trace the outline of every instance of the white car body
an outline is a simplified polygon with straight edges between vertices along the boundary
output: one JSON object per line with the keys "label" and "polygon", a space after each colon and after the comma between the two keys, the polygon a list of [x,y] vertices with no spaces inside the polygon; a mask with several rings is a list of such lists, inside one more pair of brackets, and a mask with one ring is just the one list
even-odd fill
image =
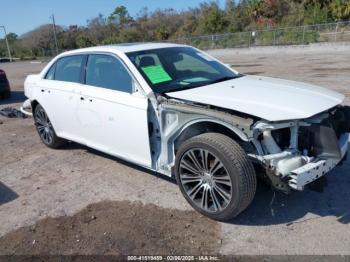
{"label": "white car body", "polygon": [[[348,131],[342,133],[338,140],[339,156],[326,159],[311,157],[298,148],[298,128],[319,123],[330,114],[328,110],[334,109],[343,102],[344,96],[335,92],[312,85],[290,81],[257,76],[247,76],[197,88],[168,93],[164,96],[156,96],[147,82],[127,56],[128,52],[183,46],[172,44],[132,44],[89,48],[67,52],[60,55],[47,65],[39,75],[29,75],[25,82],[25,94],[33,104],[38,103],[45,108],[58,136],[127,160],[166,175],[170,176],[175,160],[175,152],[181,142],[201,131],[205,125],[215,129],[219,126],[235,134],[242,143],[248,143],[254,150],[247,149],[247,153],[252,160],[258,162],[266,168],[273,185],[278,188],[287,191],[290,187],[301,191],[305,185],[318,178],[336,166],[346,154],[349,136]],[[135,81],[132,93],[125,93],[76,83],[48,80],[44,78],[50,68],[58,59],[77,54],[108,54],[121,60]],[[280,148],[271,135],[271,130],[290,129],[291,135],[289,148]],[[154,131],[149,131],[151,123]],[[205,55],[216,61],[213,57]]]}

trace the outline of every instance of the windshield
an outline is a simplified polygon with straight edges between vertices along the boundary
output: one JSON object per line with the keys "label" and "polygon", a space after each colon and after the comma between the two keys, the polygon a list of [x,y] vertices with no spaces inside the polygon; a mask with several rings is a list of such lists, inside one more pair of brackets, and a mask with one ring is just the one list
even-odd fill
{"label": "windshield", "polygon": [[161,93],[178,91],[202,86],[232,79],[241,76],[236,74],[225,66],[203,53],[191,47],[174,47],[170,48],[166,48],[156,49],[127,53],[127,55],[152,88],[155,93]]}

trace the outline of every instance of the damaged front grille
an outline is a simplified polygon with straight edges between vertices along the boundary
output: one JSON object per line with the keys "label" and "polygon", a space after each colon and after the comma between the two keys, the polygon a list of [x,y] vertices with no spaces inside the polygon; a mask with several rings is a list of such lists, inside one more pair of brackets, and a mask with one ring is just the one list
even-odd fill
{"label": "damaged front grille", "polygon": [[319,114],[307,119],[267,125],[260,124],[260,126],[267,127],[256,137],[262,148],[262,156],[256,156],[265,169],[266,176],[270,179],[272,185],[276,188],[285,192],[292,188],[298,190],[302,190],[304,186],[318,179],[327,173],[332,169],[343,159],[347,152],[350,129],[350,107],[346,107],[338,106],[338,107]]}
{"label": "damaged front grille", "polygon": [[322,120],[322,122],[317,124],[313,124],[309,126],[304,126],[299,128],[298,143],[300,152],[303,152],[303,154],[311,157],[315,157],[321,159],[335,158],[337,159],[341,158],[341,152],[338,141],[342,134],[350,132],[350,122],[346,120],[350,118],[350,107],[340,107],[335,109],[330,112],[328,117]]}
{"label": "damaged front grille", "polygon": [[299,135],[299,147],[301,151],[306,155],[310,157],[314,157],[322,159],[335,158],[340,158],[340,149],[338,143],[338,138],[333,128],[319,124],[314,124],[307,127],[301,127]]}
{"label": "damaged front grille", "polygon": [[324,124],[331,126],[334,130],[338,138],[344,133],[350,133],[350,107],[346,106],[342,107],[340,107],[335,110],[331,112],[329,118],[328,118],[324,120]]}

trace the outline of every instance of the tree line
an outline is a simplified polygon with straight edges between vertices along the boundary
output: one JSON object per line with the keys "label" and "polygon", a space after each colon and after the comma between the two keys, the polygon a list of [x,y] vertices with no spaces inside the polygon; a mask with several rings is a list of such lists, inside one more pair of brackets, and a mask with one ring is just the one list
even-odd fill
{"label": "tree line", "polygon": [[[181,11],[177,11],[173,9],[159,9],[151,12],[146,8],[142,8],[133,18],[125,6],[117,6],[108,17],[100,14],[96,17],[88,20],[85,26],[72,25],[67,27],[61,26],[56,26],[59,50],[67,50],[92,46],[114,44],[128,42],[162,41],[200,35],[258,30],[276,27],[295,26],[340,21],[350,19],[350,1],[346,0],[243,0],[239,1],[227,0],[224,8],[220,8],[217,2],[203,2],[197,7]],[[54,30],[51,24],[45,24],[20,36],[13,33],[7,35],[13,57],[24,59],[31,59],[42,56],[50,56],[55,54]],[[8,56],[4,40],[0,40],[0,57]]]}

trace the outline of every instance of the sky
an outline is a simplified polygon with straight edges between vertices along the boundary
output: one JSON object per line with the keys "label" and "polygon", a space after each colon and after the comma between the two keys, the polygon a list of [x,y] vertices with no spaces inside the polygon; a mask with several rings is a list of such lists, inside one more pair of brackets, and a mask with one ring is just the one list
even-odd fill
{"label": "sky", "polygon": [[[196,7],[199,3],[209,1],[207,0],[0,0],[0,24],[6,27],[7,33],[12,32],[20,35],[33,29],[43,24],[50,23],[50,18],[51,14],[55,14],[56,24],[65,26],[72,25],[86,25],[86,21],[90,18],[96,17],[100,13],[107,16],[113,11],[116,6],[122,5],[126,6],[131,15],[135,16],[142,7],[147,7],[149,11],[153,11],[159,8],[172,8],[178,10],[185,10],[190,7]],[[3,32],[0,31],[0,38],[3,38]],[[225,2],[223,0],[218,3]]]}

